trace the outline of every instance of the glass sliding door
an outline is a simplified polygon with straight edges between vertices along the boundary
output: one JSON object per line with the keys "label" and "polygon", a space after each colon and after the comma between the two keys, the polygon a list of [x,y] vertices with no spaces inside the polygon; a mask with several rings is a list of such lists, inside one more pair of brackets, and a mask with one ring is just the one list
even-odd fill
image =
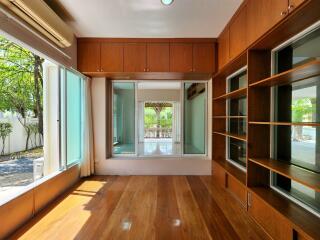
{"label": "glass sliding door", "polygon": [[206,111],[207,107],[206,106],[207,96],[206,83],[201,83],[193,82],[195,83],[186,82],[184,85],[184,144],[183,148],[184,150],[184,154],[206,154]]}
{"label": "glass sliding door", "polygon": [[66,69],[61,68],[60,91],[60,119],[61,127],[60,134],[61,142],[60,140],[61,149],[62,167],[67,167],[79,162],[83,160],[83,149],[84,127],[84,121],[83,123],[84,115],[84,79],[81,75]]}
{"label": "glass sliding door", "polygon": [[135,83],[123,82],[114,82],[113,85],[113,154],[135,154],[135,138],[136,133],[135,128]]}
{"label": "glass sliding door", "polygon": [[82,160],[83,138],[83,99],[84,95],[83,88],[83,79],[78,75],[68,70],[67,69],[66,75],[66,79],[67,93],[66,97],[67,103],[67,165],[70,165],[74,163]]}

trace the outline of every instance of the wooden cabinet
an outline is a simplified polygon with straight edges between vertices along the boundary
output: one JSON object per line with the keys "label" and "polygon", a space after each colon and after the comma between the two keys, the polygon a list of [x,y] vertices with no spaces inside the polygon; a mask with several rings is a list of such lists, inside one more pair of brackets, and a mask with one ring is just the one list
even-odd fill
{"label": "wooden cabinet", "polygon": [[244,206],[248,205],[247,204],[247,195],[246,186],[239,182],[236,178],[229,174],[227,176],[226,187],[241,203]]}
{"label": "wooden cabinet", "polygon": [[124,46],[124,71],[127,72],[145,72],[146,70],[146,43],[125,43]]}
{"label": "wooden cabinet", "polygon": [[98,42],[89,42],[83,41],[85,42],[79,42],[77,47],[78,51],[78,67],[79,71],[84,72],[100,72],[100,43]]}
{"label": "wooden cabinet", "polygon": [[123,72],[124,70],[124,47],[122,43],[101,43],[101,66],[100,68],[101,72]]}
{"label": "wooden cabinet", "polygon": [[230,59],[233,59],[246,49],[248,45],[247,42],[247,30],[246,32],[247,24],[247,8],[245,4],[234,18],[230,24],[229,28],[230,34],[229,33],[230,39]]}
{"label": "wooden cabinet", "polygon": [[190,43],[174,43],[170,44],[170,71],[173,72],[192,72],[193,70],[193,45]]}
{"label": "wooden cabinet", "polygon": [[249,201],[248,206],[249,204],[248,210],[251,216],[268,232],[273,239],[284,240],[289,240],[293,239],[293,230],[291,226],[288,221],[262,200],[253,193],[250,193],[248,201]]}
{"label": "wooden cabinet", "polygon": [[215,70],[215,48],[214,44],[210,43],[197,43],[193,44],[193,71],[196,72],[209,73],[213,73]]}
{"label": "wooden cabinet", "polygon": [[220,69],[229,62],[229,27],[227,26],[224,31],[220,34],[218,41],[218,65],[219,69]]}
{"label": "wooden cabinet", "polygon": [[169,43],[148,43],[147,46],[147,71],[150,72],[169,72],[169,51]]}
{"label": "wooden cabinet", "polygon": [[276,24],[285,17],[288,13],[288,0],[248,0],[247,5],[247,31],[248,43],[251,44],[269,30]]}

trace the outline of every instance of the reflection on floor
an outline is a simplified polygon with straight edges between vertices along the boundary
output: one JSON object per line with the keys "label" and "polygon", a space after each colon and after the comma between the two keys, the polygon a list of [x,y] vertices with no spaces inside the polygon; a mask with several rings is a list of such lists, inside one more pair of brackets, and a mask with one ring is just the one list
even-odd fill
{"label": "reflection on floor", "polygon": [[88,240],[95,239],[160,239],[166,240],[199,239],[203,240],[218,239],[270,239],[264,232],[249,216],[245,208],[227,191],[217,185],[215,180],[209,176],[100,176],[88,178],[81,182],[61,198],[45,209],[27,224],[15,233],[10,239],[44,239],[48,240],[65,239],[84,239]]}
{"label": "reflection on floor", "polygon": [[[174,155],[172,156],[180,155],[182,154],[181,143],[176,143],[171,140],[173,139],[166,139],[146,138],[143,142],[138,144],[138,155],[141,156],[161,156]],[[114,147],[114,154],[135,154],[134,145],[135,144],[119,144],[115,146]],[[204,150],[200,150],[194,146],[193,145],[185,144],[184,147],[184,153],[187,154],[204,154]]]}
{"label": "reflection on floor", "polygon": [[179,143],[175,143],[170,139],[153,139],[149,138],[151,139],[144,139],[144,143],[139,143],[139,155],[147,156],[150,155],[180,155],[181,153],[181,144]]}

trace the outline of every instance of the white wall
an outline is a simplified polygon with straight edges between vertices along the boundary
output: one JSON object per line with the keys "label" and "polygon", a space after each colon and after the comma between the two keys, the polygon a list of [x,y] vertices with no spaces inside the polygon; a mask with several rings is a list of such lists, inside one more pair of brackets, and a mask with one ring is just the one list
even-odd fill
{"label": "white wall", "polygon": [[151,89],[139,89],[138,92],[138,101],[169,101],[171,102],[180,101],[180,90],[161,89],[157,90]]}
{"label": "white wall", "polygon": [[95,166],[96,174],[101,175],[211,175],[211,157],[207,158],[196,158],[192,157],[186,158],[170,158],[166,157],[160,158],[134,158],[130,159],[126,158],[118,158],[106,159],[106,83],[106,78],[93,78],[92,83],[93,129],[94,131],[94,144]]}
{"label": "white wall", "polygon": [[[6,138],[5,145],[5,154],[15,153],[16,152],[23,151],[25,150],[27,135],[25,130],[22,125],[19,121],[16,115],[10,114],[11,113],[6,113],[4,118],[0,118],[0,122],[7,122],[11,124],[12,126],[12,131],[8,137]],[[39,146],[43,145],[42,144],[39,140],[39,135],[34,136],[34,134],[32,134],[29,140],[29,145],[28,143],[29,148],[33,148]],[[34,122],[34,123],[38,122],[38,119],[31,118],[26,121],[30,122]],[[2,140],[1,138],[0,145],[0,150],[1,152],[3,146],[2,144]]]}

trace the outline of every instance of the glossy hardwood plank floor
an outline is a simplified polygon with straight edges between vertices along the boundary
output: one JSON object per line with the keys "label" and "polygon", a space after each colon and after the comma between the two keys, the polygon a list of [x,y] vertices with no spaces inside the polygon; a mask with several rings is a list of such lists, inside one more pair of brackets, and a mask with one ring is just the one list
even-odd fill
{"label": "glossy hardwood plank floor", "polygon": [[210,176],[108,176],[104,177],[96,176],[82,181],[69,192],[48,207],[13,235],[10,239],[59,239],[115,239],[119,240],[126,239],[138,240],[143,239],[175,240],[186,239],[270,239],[263,231],[248,215],[236,199],[231,196],[228,192],[215,184]]}

